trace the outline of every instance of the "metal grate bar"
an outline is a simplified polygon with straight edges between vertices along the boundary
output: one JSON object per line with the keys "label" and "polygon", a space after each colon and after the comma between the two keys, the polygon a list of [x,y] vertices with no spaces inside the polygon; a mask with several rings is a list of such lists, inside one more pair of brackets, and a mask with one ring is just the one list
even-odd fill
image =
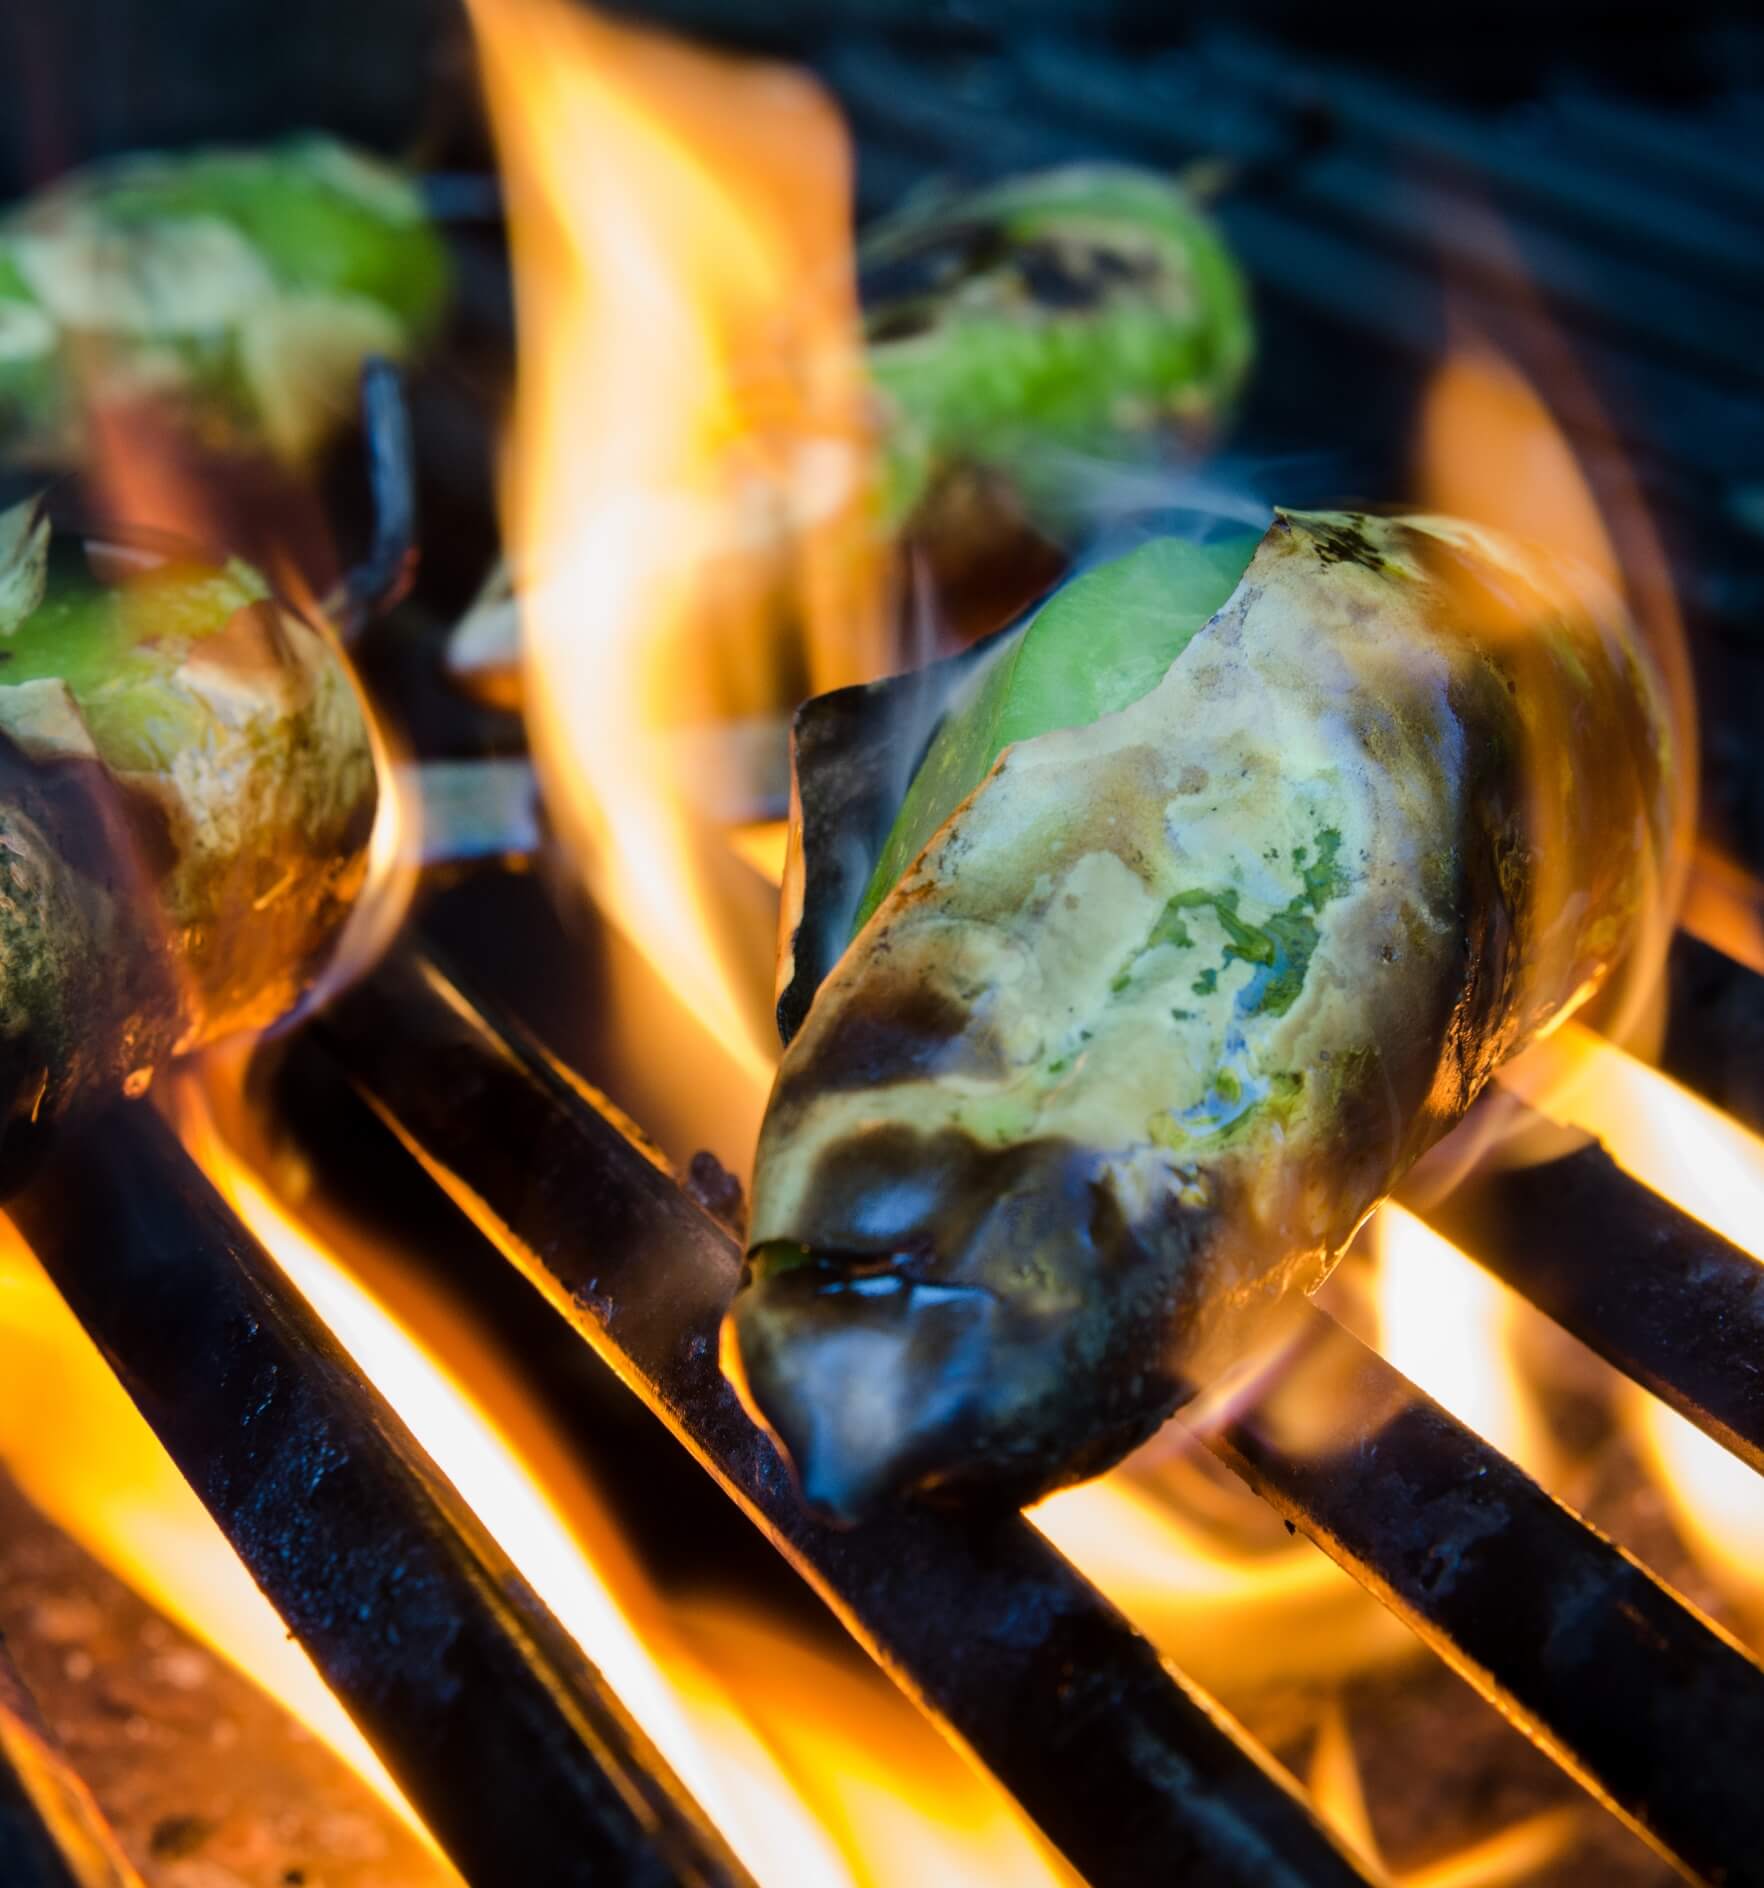
{"label": "metal grate bar", "polygon": [[1619,1168],[1595,1143],[1553,1160],[1475,1175],[1427,1215],[1431,1223],[1544,1313],[1754,1468],[1764,1473],[1764,1265]]}
{"label": "metal grate bar", "polygon": [[1430,153],[1465,166],[1526,202],[1537,214],[1588,229],[1636,247],[1647,244],[1709,281],[1756,282],[1764,268],[1746,219],[1709,203],[1707,197],[1644,183],[1579,156],[1551,153],[1477,123],[1472,117],[1366,72],[1302,58],[1235,33],[1220,33],[1201,42],[1200,55],[1222,80],[1299,105],[1321,105],[1372,143]]}
{"label": "metal grate bar", "polygon": [[366,1384],[280,1270],[243,1229],[150,1105],[121,1104],[96,1119],[86,1139],[62,1148],[9,1208],[20,1229],[198,1495],[461,1872],[472,1882],[744,1885],[749,1879],[593,1668],[546,1612],[378,1395]]}
{"label": "metal grate bar", "polygon": [[402,1140],[494,1243],[654,1410],[810,1582],[890,1675],[997,1777],[1088,1880],[1105,1888],[1176,1878],[1190,1884],[1347,1884],[1365,1879],[1274,1766],[1214,1704],[1171,1672],[1148,1643],[1027,1523],[1014,1514],[974,1523],[915,1509],[842,1533],[808,1517],[772,1444],[748,1419],[717,1367],[717,1327],[739,1272],[738,1248],[588,1091],[514,1025],[488,1017],[433,960],[406,946],[309,1026]]}
{"label": "metal grate bar", "polygon": [[[1710,1880],[1737,1882],[1764,1852],[1764,1804],[1750,1780],[1751,1736],[1736,1736],[1713,1758],[1694,1728],[1715,1720],[1764,1732],[1764,1676],[1750,1658],[1646,1572],[1320,1313],[1307,1313],[1313,1367],[1214,1438],[1255,1487],[1376,1592],[1596,1795],[1682,1866]],[[772,1452],[746,1425],[714,1367],[714,1319],[734,1282],[734,1249],[568,1076],[507,1026],[489,1021],[434,965],[406,955],[314,1026],[399,1135],[487,1233],[646,1395],[760,1518],[793,1530],[783,1545],[911,1688],[930,1648],[888,1653],[895,1622],[866,1620],[880,1566],[902,1564],[915,1529],[945,1530],[928,1515],[829,1538],[802,1523]],[[997,1726],[972,1729],[976,1673],[929,1697],[1037,1816],[1050,1788],[1063,1801],[1086,1801],[1092,1843],[1100,1798],[1074,1785],[1070,1754],[1057,1749],[1052,1779],[996,1761]],[[1307,1407],[1335,1413],[1322,1447],[1297,1453],[1284,1438]],[[943,1630],[941,1584],[913,1581],[918,1629]],[[1652,1701],[1644,1714],[1611,1706],[1624,1690]],[[1091,1860],[1050,1825],[1079,1866],[1096,1876]],[[943,1532],[943,1553],[971,1551],[961,1535]],[[1017,1732],[1047,1715],[1013,1708]],[[990,1599],[957,1644],[994,1616]]]}
{"label": "metal grate bar", "polygon": [[1764,1670],[1695,1610],[1327,1316],[1305,1306],[1294,1355],[1268,1394],[1207,1439],[1273,1506],[1386,1603],[1443,1658],[1609,1808],[1693,1879],[1733,1887],[1764,1882],[1764,1796],[1757,1788],[1755,1754],[1764,1739]]}

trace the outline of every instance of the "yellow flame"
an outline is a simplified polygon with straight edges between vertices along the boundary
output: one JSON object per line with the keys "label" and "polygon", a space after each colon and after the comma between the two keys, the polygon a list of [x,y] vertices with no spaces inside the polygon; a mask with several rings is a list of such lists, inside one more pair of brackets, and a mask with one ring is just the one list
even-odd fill
{"label": "yellow flame", "polygon": [[1503,1074],[1502,1083],[1546,1114],[1599,1139],[1619,1166],[1753,1255],[1764,1258],[1764,1140],[1667,1076],[1578,1024],[1571,1023],[1534,1048]]}
{"label": "yellow flame", "polygon": [[1376,1871],[1383,1865],[1346,1716],[1339,1699],[1333,1699],[1324,1709],[1312,1754],[1307,1782],[1317,1809],[1342,1838]]}
{"label": "yellow flame", "polygon": [[641,1629],[618,1600],[570,1527],[468,1388],[319,1244],[221,1140],[198,1107],[185,1109],[185,1140],[235,1210],[358,1364],[565,1628],[604,1674],[616,1693],[756,1874],[774,1880],[786,1863],[804,1884],[845,1882],[848,1877],[771,1759],[715,1685],[669,1644],[660,1618],[645,1618]]}
{"label": "yellow flame", "polygon": [[746,1702],[756,1724],[851,1862],[854,1881],[867,1888],[926,1883],[986,1883],[991,1888],[1077,1888],[1077,1878],[1057,1855],[1029,1835],[1020,1813],[998,1785],[964,1763],[954,1761],[938,1733],[901,1696],[849,1661],[836,1658],[747,1613],[715,1605],[694,1609],[683,1622],[700,1657]]}
{"label": "yellow flame", "polygon": [[1327,1682],[1415,1656],[1416,1641],[1393,1615],[1308,1541],[1285,1539],[1265,1552],[1248,1552],[1184,1512],[1165,1486],[1142,1484],[1126,1465],[1107,1477],[1056,1493],[1029,1512],[1032,1522],[1158,1646],[1196,1680],[1229,1699],[1276,1683]]}
{"label": "yellow flame", "polygon": [[1451,1243],[1403,1207],[1387,1201],[1376,1217],[1378,1347],[1388,1361],[1460,1420],[1540,1480],[1548,1479],[1555,1454],[1512,1349],[1515,1296]]}
{"label": "yellow flame", "polygon": [[[34,1506],[151,1604],[246,1675],[309,1727],[417,1833],[424,1833],[419,1819],[255,1584],[36,1260],[8,1222],[0,1221],[0,1461]],[[455,1879],[437,1855],[434,1879]]]}
{"label": "yellow flame", "polygon": [[866,407],[851,264],[848,150],[834,111],[809,80],[785,70],[722,59],[549,0],[471,0],[509,204],[520,348],[516,403],[505,482],[509,548],[523,574],[524,657],[530,732],[551,811],[604,910],[634,939],[713,1035],[740,1051],[749,1082],[767,1081],[776,1050],[769,1024],[770,925],[717,831],[717,808],[741,801],[742,781],[692,776],[718,743],[667,738],[794,705],[804,691],[870,675],[878,665],[880,545],[871,518]]}
{"label": "yellow flame", "polygon": [[[569,1634],[577,1641],[757,1878],[776,1888],[901,1888],[925,1880],[994,1879],[1039,1887],[1067,1879],[1002,1791],[962,1761],[866,1662],[808,1654],[784,1632],[724,1609],[683,1629],[618,1541],[576,1464],[541,1463],[503,1416],[504,1400],[519,1404],[519,1389],[467,1329],[450,1335],[445,1353],[363,1284],[226,1142],[193,1099],[182,1121],[186,1140],[232,1205],[397,1413]],[[425,1315],[431,1311],[420,1283],[412,1300]]]}
{"label": "yellow flame", "polygon": [[[1529,1053],[1504,1079],[1528,1100],[1555,1118],[1598,1138],[1621,1167],[1752,1255],[1764,1261],[1764,1140],[1665,1075],[1572,1023]],[[1675,1412],[1640,1392],[1633,1399],[1637,1435],[1681,1530],[1716,1583],[1764,1629],[1764,1480]]]}
{"label": "yellow flame", "polygon": [[1399,1878],[1401,1888],[1503,1888],[1532,1879],[1571,1849],[1585,1827],[1586,1812],[1583,1806],[1572,1804],[1532,1815],[1491,1836],[1471,1844],[1434,1863],[1404,1872]]}
{"label": "yellow flame", "polygon": [[1706,840],[1698,844],[1680,922],[1683,928],[1758,973],[1764,976],[1764,888],[1757,877]]}
{"label": "yellow flame", "polygon": [[[1397,1888],[1500,1888],[1529,1879],[1569,1850],[1584,1826],[1586,1811],[1583,1805],[1571,1804],[1536,1814],[1424,1865],[1392,1874]],[[1338,1699],[1329,1701],[1322,1714],[1307,1779],[1317,1809],[1376,1874],[1386,1869],[1367,1804],[1361,1771],[1345,1709]]]}
{"label": "yellow flame", "polygon": [[771,884],[782,885],[788,847],[788,821],[761,821],[731,831],[730,842],[734,850]]}

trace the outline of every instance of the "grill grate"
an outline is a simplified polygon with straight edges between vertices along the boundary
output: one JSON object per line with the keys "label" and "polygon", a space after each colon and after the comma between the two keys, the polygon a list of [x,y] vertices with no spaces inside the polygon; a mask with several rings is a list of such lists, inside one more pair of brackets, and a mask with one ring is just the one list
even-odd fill
{"label": "grill grate", "polygon": [[238,1553],[468,1881],[592,1879],[737,1887],[749,1878],[577,1647],[549,1616],[373,1388],[365,1383],[291,1283],[241,1226],[154,1110],[123,1106],[94,1123],[90,1138],[63,1149],[9,1208],[28,1241]]}
{"label": "grill grate", "polygon": [[[953,1591],[899,1536],[941,1531],[928,1517],[838,1536],[804,1523],[774,1457],[714,1372],[714,1318],[733,1282],[735,1250],[573,1082],[509,1025],[492,1021],[433,963],[402,953],[319,1022],[315,1031],[409,1147],[490,1238],[644,1395],[790,1554],[880,1658],[993,1768],[1092,1882],[1143,1883],[1175,1852],[1166,1826],[1149,1847],[1129,1846],[1112,1808],[1127,1813],[1144,1786],[1144,1724],[1107,1693],[1118,1673],[1089,1647],[1077,1669],[1103,1690],[1095,1708],[1004,1670],[946,1664],[962,1645],[984,1646],[1023,1609],[964,1571]],[[1693,1877],[1721,1883],[1757,1880],[1764,1844],[1752,1757],[1764,1728],[1764,1671],[1661,1584],[1320,1312],[1303,1319],[1306,1365],[1208,1441],[1280,1511],[1393,1608],[1480,1691],[1527,1728],[1559,1762]],[[1316,1453],[1292,1453],[1282,1397],[1338,1407],[1340,1424]],[[1702,1230],[1595,1155],[1619,1213],[1643,1207],[1685,1237]],[[1273,1878],[1235,1857],[1188,1850],[1194,1880],[1251,1883]],[[1596,1242],[1579,1248],[1581,1285],[1614,1284]],[[1714,1328],[1705,1354],[1734,1339],[1729,1366],[1744,1366],[1744,1333]],[[905,1649],[892,1633],[915,1623],[941,1643]],[[1163,1818],[1193,1815],[1182,1793],[1162,1797]],[[1073,1647],[1050,1640],[1044,1652],[1058,1668]],[[1535,1170],[1547,1198],[1555,1166]]]}

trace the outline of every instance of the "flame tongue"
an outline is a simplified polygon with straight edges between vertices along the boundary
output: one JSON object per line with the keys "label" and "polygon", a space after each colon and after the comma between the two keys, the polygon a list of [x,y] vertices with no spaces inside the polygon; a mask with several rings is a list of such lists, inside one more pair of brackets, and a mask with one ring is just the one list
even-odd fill
{"label": "flame tongue", "polygon": [[705,809],[741,801],[740,781],[705,777],[705,724],[785,714],[803,692],[861,678],[877,666],[878,541],[871,526],[866,424],[850,259],[847,152],[834,114],[810,82],[779,69],[736,64],[538,0],[472,0],[509,197],[522,356],[506,490],[510,542],[522,576],[530,728],[552,812],[602,904],[758,1080],[770,1066],[768,937],[734,890],[742,875]]}

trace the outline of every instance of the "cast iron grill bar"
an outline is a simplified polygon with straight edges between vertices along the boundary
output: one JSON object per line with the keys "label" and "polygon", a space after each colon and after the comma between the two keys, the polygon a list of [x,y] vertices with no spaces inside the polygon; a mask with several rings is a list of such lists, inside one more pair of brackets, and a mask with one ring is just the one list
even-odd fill
{"label": "cast iron grill bar", "polygon": [[1764,1135],[1764,976],[1699,938],[1681,931],[1675,939],[1668,960],[1667,1030],[1660,1064],[1667,1073],[1755,1132]]}
{"label": "cast iron grill bar", "polygon": [[1206,36],[1198,47],[1200,62],[1217,84],[1300,107],[1319,105],[1373,147],[1403,157],[1430,156],[1462,167],[1489,184],[1509,191],[1539,219],[1584,232],[1589,242],[1610,241],[1644,247],[1706,283],[1731,283],[1739,294],[1749,293],[1764,271],[1745,213],[1713,202],[1705,192],[1675,190],[1655,173],[1643,180],[1587,156],[1553,152],[1480,124],[1471,115],[1368,70],[1320,61],[1229,29]]}
{"label": "cast iron grill bar", "polygon": [[717,1366],[718,1325],[740,1271],[737,1245],[573,1078],[513,1024],[490,1019],[432,959],[407,943],[309,1028],[433,1177],[672,1430],[823,1597],[894,1680],[998,1778],[1088,1881],[1102,1888],[1173,1879],[1195,1885],[1349,1884],[1366,1879],[1275,1766],[1215,1705],[1168,1668],[1145,1639],[1019,1515],[972,1521],[913,1509],[846,1532],[818,1525],[804,1510],[778,1453],[747,1417]]}
{"label": "cast iron grill bar", "polygon": [[1425,1215],[1430,1223],[1580,1341],[1656,1395],[1757,1471],[1764,1472],[1764,1265],[1623,1171],[1596,1142],[1555,1160],[1478,1174]]}
{"label": "cast iron grill bar", "polygon": [[7,1888],[144,1888],[90,1794],[65,1757],[4,1649],[0,1644],[0,1881]]}
{"label": "cast iron grill bar", "polygon": [[[1313,1313],[1315,1361],[1345,1378],[1338,1445],[1324,1460],[1275,1448],[1274,1400],[1238,1420],[1216,1441],[1256,1488],[1384,1600],[1502,1710],[1516,1716],[1549,1754],[1680,1866],[1710,1882],[1764,1881],[1764,1805],[1750,1772],[1751,1740],[1737,1736],[1711,1757],[1704,1734],[1710,1722],[1764,1729],[1764,1676],[1752,1660],[1641,1568],[1321,1314]],[[489,1022],[432,962],[408,951],[314,1025],[361,1088],[442,1185],[629,1378],[634,1368],[678,1432],[714,1461],[729,1440],[706,1444],[704,1404],[735,1410],[714,1365],[714,1319],[734,1281],[734,1250],[654,1163],[641,1159],[581,1089],[508,1026]],[[850,1618],[876,1560],[899,1561],[873,1528],[819,1546],[824,1553],[862,1542],[865,1559],[841,1574],[805,1568]],[[802,1525],[774,1455],[734,1411],[743,1449],[763,1451],[766,1496]],[[686,1268],[699,1297],[690,1318],[663,1304],[695,1289],[668,1283],[683,1248],[716,1248]],[[960,1726],[964,1701],[931,1705]],[[1649,1709],[1612,1707],[1622,1687]],[[1038,1798],[1001,1770],[1033,1814]],[[640,1253],[642,1282],[619,1275]]]}
{"label": "cast iron grill bar", "polygon": [[[1274,1508],[1352,1574],[1583,1786],[1692,1879],[1729,1888],[1764,1882],[1764,1802],[1755,1767],[1764,1736],[1764,1672],[1738,1645],[1325,1314],[1303,1306],[1294,1358],[1267,1394],[1206,1439]],[[1289,1440],[1298,1425],[1311,1441],[1299,1452]]]}
{"label": "cast iron grill bar", "polygon": [[58,1150],[9,1210],[66,1299],[224,1533],[467,1881],[743,1887],[750,1880],[589,1662],[540,1605],[490,1538],[262,1248],[249,1236],[150,1105],[123,1103],[97,1118],[87,1135]]}

